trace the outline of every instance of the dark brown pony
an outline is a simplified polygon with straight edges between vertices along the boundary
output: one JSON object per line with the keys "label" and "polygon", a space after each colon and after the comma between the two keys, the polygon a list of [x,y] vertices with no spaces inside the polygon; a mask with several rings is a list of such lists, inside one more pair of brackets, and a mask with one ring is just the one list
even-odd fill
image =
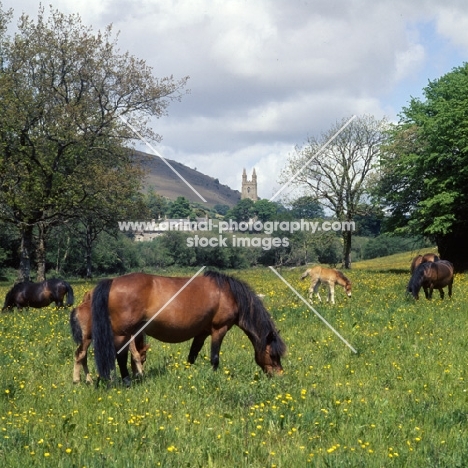
{"label": "dark brown pony", "polygon": [[440,260],[439,256],[433,253],[428,253],[421,255],[421,254],[416,256],[412,261],[410,269],[411,273],[412,274],[415,270],[421,263],[430,262],[436,262]]}
{"label": "dark brown pony", "polygon": [[452,263],[445,260],[440,260],[436,262],[429,262],[421,263],[416,269],[412,275],[407,288],[407,291],[412,294],[415,299],[419,299],[419,292],[421,288],[423,288],[427,299],[432,299],[433,289],[438,289],[442,300],[444,297],[444,293],[443,288],[448,286],[448,293],[450,298],[452,296],[453,274],[454,272]]}
{"label": "dark brown pony", "polygon": [[60,279],[50,279],[39,283],[27,282],[23,282],[15,284],[6,295],[4,304],[2,311],[15,307],[19,309],[26,307],[42,308],[48,306],[54,301],[57,307],[63,307],[65,295],[68,297],[65,306],[69,306],[73,305],[74,299],[74,294],[71,285],[65,281]]}
{"label": "dark brown pony", "polygon": [[[83,299],[83,302],[71,311],[70,318],[70,323],[72,335],[74,340],[78,345],[74,355],[74,360],[73,383],[79,383],[82,369],[84,373],[86,383],[92,384],[93,382],[87,363],[87,352],[92,340],[91,294],[87,293]],[[129,346],[131,353],[131,365],[134,377],[143,375],[143,365],[146,360],[146,353],[149,347],[145,342],[145,334],[141,333],[136,336]],[[127,347],[119,360],[119,367],[122,379],[126,385],[130,385],[131,380],[129,376],[126,362],[128,351]]]}
{"label": "dark brown pony", "polygon": [[[158,340],[170,343],[178,343],[193,339],[188,358],[188,363],[194,363],[207,337],[211,335],[211,362],[213,369],[218,369],[220,348],[224,337],[232,326],[236,325],[244,331],[254,347],[256,363],[268,374],[282,371],[281,358],[285,353],[286,348],[262,302],[246,283],[224,274],[208,271],[204,275],[193,278],[169,277],[156,276],[142,273],[134,273],[112,279],[102,280],[93,291],[92,304],[92,332],[97,370],[100,378],[108,379],[115,368],[116,348],[126,346],[134,335],[145,325],[144,332]],[[123,359],[117,352],[117,359]]]}

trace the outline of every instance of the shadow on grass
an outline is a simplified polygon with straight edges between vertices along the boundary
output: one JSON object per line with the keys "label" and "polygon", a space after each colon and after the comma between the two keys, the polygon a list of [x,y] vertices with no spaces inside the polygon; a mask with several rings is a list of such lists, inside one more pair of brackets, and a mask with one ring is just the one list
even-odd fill
{"label": "shadow on grass", "polygon": [[371,274],[372,272],[379,273],[383,273],[383,274],[387,273],[401,275],[408,275],[409,278],[411,275],[409,270],[408,269],[396,268],[387,268],[385,269],[376,269],[368,270]]}
{"label": "shadow on grass", "polygon": [[154,379],[159,378],[166,375],[168,373],[167,366],[168,365],[160,365],[160,366],[149,368],[151,369],[144,370],[144,374],[142,378],[136,379],[132,379],[137,381],[140,380]]}

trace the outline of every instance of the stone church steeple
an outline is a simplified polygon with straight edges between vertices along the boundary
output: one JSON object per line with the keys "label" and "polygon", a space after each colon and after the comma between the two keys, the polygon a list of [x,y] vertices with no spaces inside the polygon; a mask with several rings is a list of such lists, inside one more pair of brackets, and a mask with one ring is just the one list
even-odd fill
{"label": "stone church steeple", "polygon": [[253,169],[252,178],[251,182],[247,178],[246,170],[244,167],[242,175],[242,180],[241,199],[249,198],[254,201],[258,201],[257,188],[257,177],[255,169]]}

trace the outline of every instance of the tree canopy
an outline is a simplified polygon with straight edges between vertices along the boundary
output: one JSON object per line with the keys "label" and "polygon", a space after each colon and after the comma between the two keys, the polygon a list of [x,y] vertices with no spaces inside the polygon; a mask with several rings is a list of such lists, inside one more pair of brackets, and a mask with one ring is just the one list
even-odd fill
{"label": "tree canopy", "polygon": [[170,203],[167,212],[168,217],[173,219],[178,218],[194,218],[194,213],[189,200],[185,197],[179,196],[176,200]]}
{"label": "tree canopy", "polygon": [[295,218],[301,219],[302,218],[306,219],[323,218],[325,214],[323,209],[320,203],[314,197],[310,196],[302,196],[293,201],[291,205],[292,207],[292,212]]}
{"label": "tree canopy", "polygon": [[[307,195],[333,213],[338,220],[352,222],[355,215],[361,214],[368,188],[377,164],[381,145],[385,138],[386,119],[378,120],[371,116],[362,116],[352,120],[344,119],[331,127],[328,131],[324,132],[318,137],[311,137],[303,147],[297,147],[296,152],[289,160],[287,165],[282,174],[280,183],[292,180],[294,185],[305,189]],[[349,269],[351,262],[350,255],[351,251],[352,231],[344,231],[343,236],[343,266]]]}
{"label": "tree canopy", "polygon": [[47,16],[41,6],[36,21],[23,14],[19,21],[17,31],[11,39],[2,34],[10,14],[0,12],[1,55],[0,86],[0,218],[14,225],[21,233],[21,272],[23,278],[29,278],[30,260],[34,231],[39,234],[39,244],[43,243],[48,227],[77,217],[114,219],[131,207],[132,195],[138,192],[142,175],[132,152],[126,147],[134,137],[133,131],[120,119],[124,117],[146,138],[154,141],[160,138],[148,126],[148,118],[165,116],[169,102],[180,98],[188,77],[176,80],[172,77],[157,79],[144,61],[119,51],[116,38],[110,26],[103,31],[94,32],[83,25],[78,15],[65,15],[53,9]]}
{"label": "tree canopy", "polygon": [[466,183],[468,179],[468,63],[454,69],[440,78],[430,82],[423,90],[423,99],[412,98],[407,106],[401,111],[399,123],[391,128],[389,141],[382,154],[381,163],[381,176],[377,192],[390,215],[391,226],[397,230],[426,236],[437,243],[441,256],[455,263],[457,269],[468,269],[468,249],[466,242],[466,234],[468,227],[468,191]]}
{"label": "tree canopy", "polygon": [[255,216],[255,211],[254,206],[255,202],[249,198],[245,198],[240,200],[237,204],[228,211],[225,216],[226,219],[231,219],[237,222],[248,221]]}

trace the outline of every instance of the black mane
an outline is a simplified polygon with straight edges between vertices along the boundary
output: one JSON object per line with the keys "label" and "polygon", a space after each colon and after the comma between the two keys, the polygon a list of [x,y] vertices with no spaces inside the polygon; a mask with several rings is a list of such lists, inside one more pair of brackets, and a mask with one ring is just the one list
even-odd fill
{"label": "black mane", "polygon": [[238,326],[251,336],[255,348],[259,351],[263,351],[268,343],[271,348],[271,354],[275,357],[280,358],[286,353],[286,346],[279,334],[269,314],[261,300],[248,284],[231,276],[210,270],[204,272],[204,276],[213,279],[219,288],[223,288],[228,285],[237,303],[239,312],[239,321]]}

